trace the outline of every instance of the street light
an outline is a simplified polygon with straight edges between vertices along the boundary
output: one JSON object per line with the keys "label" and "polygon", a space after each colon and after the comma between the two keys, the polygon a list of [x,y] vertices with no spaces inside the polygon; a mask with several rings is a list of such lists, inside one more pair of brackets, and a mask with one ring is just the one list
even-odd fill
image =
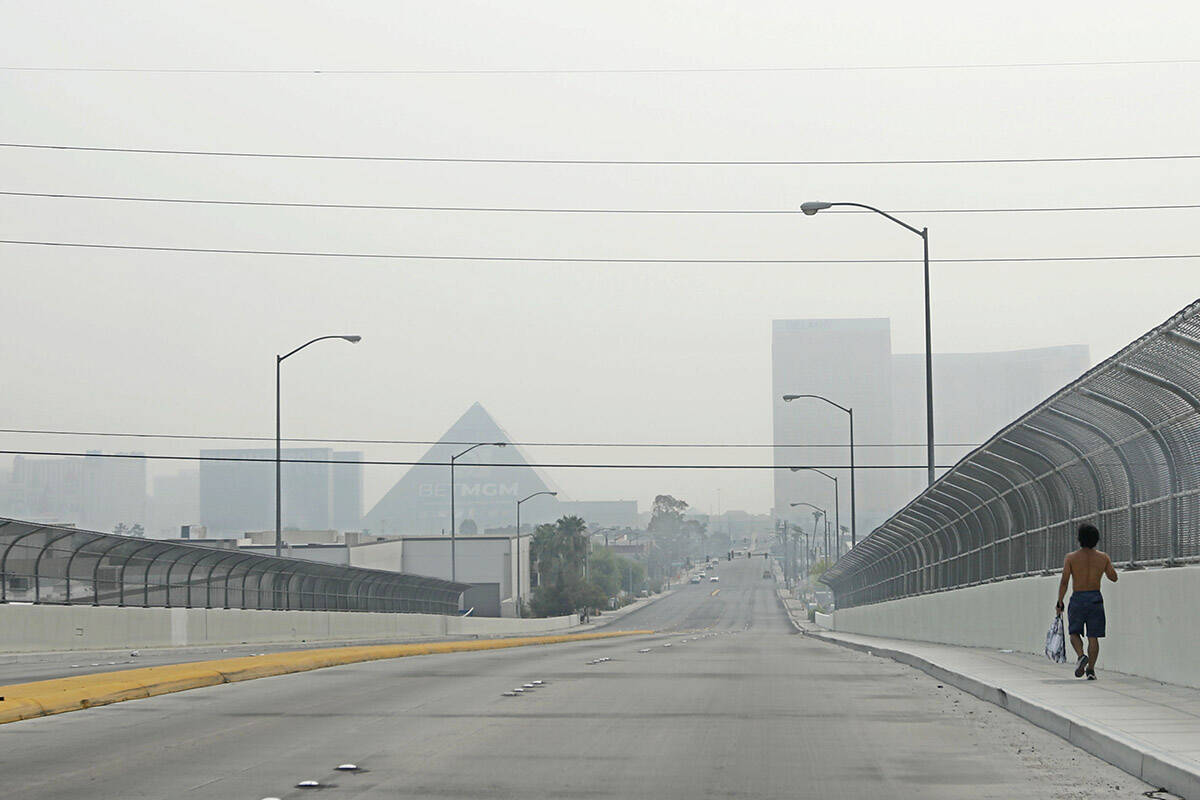
{"label": "street light", "polygon": [[826,561],[828,562],[829,554],[828,527],[828,518],[827,513],[824,509],[807,502],[790,503],[790,507],[805,506],[814,509],[814,529],[813,534],[816,535],[816,520],[819,515],[825,519],[825,532],[824,553]]}
{"label": "street light", "polygon": [[852,549],[856,544],[856,488],[855,465],[854,428],[854,413],[853,408],[843,406],[821,395],[811,394],[788,394],[781,397],[786,403],[801,398],[810,398],[820,400],[847,413],[849,418],[849,445],[851,492],[851,521]]}
{"label": "street light", "polygon": [[514,594],[517,616],[521,618],[522,614],[520,599],[520,566],[522,558],[521,556],[520,539],[521,534],[520,527],[520,508],[522,503],[535,497],[542,495],[556,496],[557,492],[549,490],[536,492],[516,501],[516,559],[517,563],[516,572],[516,587]]}
{"label": "street light", "polygon": [[840,532],[841,528],[840,523],[840,506],[838,478],[820,469],[814,467],[794,466],[789,469],[795,473],[802,470],[813,471],[833,481],[835,492],[835,528],[838,532],[838,536],[836,546],[837,557],[840,558]]}
{"label": "street light", "polygon": [[928,481],[931,486],[935,479],[933,388],[931,334],[929,249],[928,228],[918,229],[877,208],[862,203],[810,201],[802,204],[800,209],[804,215],[812,216],[821,211],[837,206],[861,208],[883,216],[920,237],[923,243],[926,377],[927,433]]}
{"label": "street light", "polygon": [[483,442],[475,444],[450,458],[451,522],[451,565],[452,571],[451,580],[456,582],[456,528],[455,505],[455,462],[459,458],[479,447],[486,446],[505,447],[507,443],[502,442],[487,443]]}
{"label": "street light", "polygon": [[285,354],[276,356],[276,434],[275,475],[276,479],[275,506],[275,556],[281,556],[282,537],[281,530],[281,423],[280,417],[281,403],[280,397],[281,373],[281,365],[283,361],[303,349],[316,342],[329,339],[340,339],[354,344],[360,342],[362,337],[358,335],[327,335],[313,339]]}

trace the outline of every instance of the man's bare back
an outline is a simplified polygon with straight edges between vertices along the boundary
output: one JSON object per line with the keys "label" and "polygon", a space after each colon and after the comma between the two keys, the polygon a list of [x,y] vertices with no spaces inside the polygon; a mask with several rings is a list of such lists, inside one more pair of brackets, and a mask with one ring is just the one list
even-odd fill
{"label": "man's bare back", "polygon": [[1064,563],[1064,576],[1069,573],[1072,591],[1100,591],[1102,578],[1106,574],[1113,582],[1117,581],[1118,576],[1110,558],[1105,552],[1090,548],[1083,547],[1066,555]]}
{"label": "man's bare back", "polygon": [[[1109,555],[1094,548],[1099,540],[1099,531],[1093,524],[1082,524],[1077,532],[1081,547],[1065,556],[1059,585],[1056,610],[1059,615],[1064,611],[1063,599],[1070,584],[1073,591],[1068,611],[1070,641],[1078,656],[1075,677],[1086,675],[1091,680],[1095,679],[1095,666],[1099,653],[1099,640],[1106,636],[1106,616],[1100,588],[1103,575],[1115,583],[1119,578]],[[1083,651],[1082,638],[1085,633],[1089,641],[1087,654]]]}

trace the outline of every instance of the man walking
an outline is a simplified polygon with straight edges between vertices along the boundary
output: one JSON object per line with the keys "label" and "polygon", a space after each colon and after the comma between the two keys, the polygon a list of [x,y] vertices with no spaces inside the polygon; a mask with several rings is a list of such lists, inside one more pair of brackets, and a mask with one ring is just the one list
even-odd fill
{"label": "man walking", "polygon": [[[1070,640],[1078,658],[1075,674],[1077,678],[1086,675],[1088,680],[1096,680],[1095,667],[1099,652],[1099,639],[1104,638],[1106,622],[1103,600],[1100,590],[1102,576],[1106,576],[1115,583],[1119,577],[1108,554],[1095,549],[1099,539],[1099,531],[1093,524],[1082,524],[1078,530],[1079,549],[1068,554],[1064,561],[1056,606],[1057,614],[1063,613],[1063,599],[1070,581],[1073,590],[1067,611],[1068,615]],[[1082,635],[1088,636],[1087,654],[1083,650]]]}

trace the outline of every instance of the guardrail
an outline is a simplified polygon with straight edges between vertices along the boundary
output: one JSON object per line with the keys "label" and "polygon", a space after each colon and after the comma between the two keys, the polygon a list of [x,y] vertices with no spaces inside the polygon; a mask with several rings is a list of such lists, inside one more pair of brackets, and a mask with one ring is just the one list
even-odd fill
{"label": "guardrail", "polygon": [[833,590],[840,608],[1058,570],[1066,553],[1075,547],[1076,526],[1089,521],[1101,530],[1101,546],[1117,562],[1131,566],[1172,565],[1200,559],[1200,304],[1198,300],[1055,394],[978,447],[836,563],[822,578]]}
{"label": "guardrail", "polygon": [[456,614],[460,595],[468,586],[435,578],[271,556],[193,544],[132,537],[0,518],[0,602],[120,606],[396,612]]}

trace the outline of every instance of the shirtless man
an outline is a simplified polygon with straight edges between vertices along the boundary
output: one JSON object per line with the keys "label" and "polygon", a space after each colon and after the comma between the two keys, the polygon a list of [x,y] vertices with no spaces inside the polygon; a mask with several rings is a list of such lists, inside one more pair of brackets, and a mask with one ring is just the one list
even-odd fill
{"label": "shirtless man", "polygon": [[[1095,667],[1099,652],[1099,639],[1104,637],[1106,620],[1103,601],[1100,590],[1102,576],[1106,576],[1115,583],[1119,577],[1108,554],[1095,549],[1099,539],[1099,530],[1091,524],[1082,524],[1078,530],[1079,549],[1068,554],[1064,561],[1056,606],[1057,614],[1063,613],[1063,599],[1070,581],[1073,589],[1068,611],[1070,641],[1078,657],[1075,676],[1080,678],[1086,673],[1088,680],[1096,680]],[[1082,642],[1085,629],[1089,647],[1085,655]]]}

